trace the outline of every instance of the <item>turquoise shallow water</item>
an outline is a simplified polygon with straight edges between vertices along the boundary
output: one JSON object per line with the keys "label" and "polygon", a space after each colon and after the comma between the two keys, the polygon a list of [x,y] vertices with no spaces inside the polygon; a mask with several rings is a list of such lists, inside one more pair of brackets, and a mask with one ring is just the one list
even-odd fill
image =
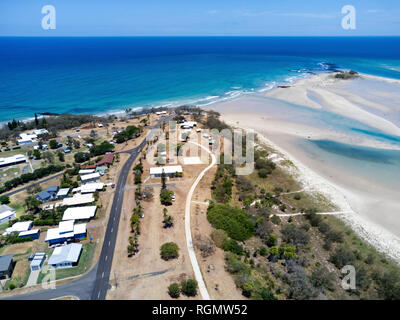
{"label": "turquoise shallow water", "polygon": [[164,105],[174,106],[186,103],[206,104],[248,93],[271,89],[279,83],[287,83],[314,73],[327,72],[341,68],[353,68],[359,71],[389,77],[400,78],[400,38],[277,38],[204,37],[72,38],[6,38],[0,38],[0,121],[7,121],[11,119],[32,117],[34,112],[104,113],[116,110]]}

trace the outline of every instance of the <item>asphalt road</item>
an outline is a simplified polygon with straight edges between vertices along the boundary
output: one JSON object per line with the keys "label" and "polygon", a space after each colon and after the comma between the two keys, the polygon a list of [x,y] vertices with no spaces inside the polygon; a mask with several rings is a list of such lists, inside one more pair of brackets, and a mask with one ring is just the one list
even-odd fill
{"label": "asphalt road", "polygon": [[[116,186],[115,193],[106,230],[105,236],[101,253],[97,264],[89,273],[78,279],[63,285],[57,286],[56,289],[45,289],[28,293],[5,298],[5,300],[47,300],[59,297],[72,295],[77,297],[82,300],[105,300],[106,295],[109,285],[110,274],[115,246],[116,242],[119,223],[122,209],[124,192],[127,179],[130,169],[143,147],[146,145],[146,138],[142,143],[133,149],[126,151],[130,156],[122,168]],[[168,122],[171,116],[162,118],[153,126],[148,128],[158,128],[162,121]]]}

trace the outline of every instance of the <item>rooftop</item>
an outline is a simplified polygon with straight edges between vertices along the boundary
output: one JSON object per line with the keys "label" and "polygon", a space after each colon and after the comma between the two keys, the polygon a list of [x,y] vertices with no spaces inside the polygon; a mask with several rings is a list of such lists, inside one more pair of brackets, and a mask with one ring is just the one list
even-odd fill
{"label": "rooftop", "polygon": [[13,254],[7,254],[9,255],[0,256],[0,272],[7,271],[13,258]]}
{"label": "rooftop", "polygon": [[97,163],[98,166],[105,164],[112,164],[114,159],[114,154],[110,154],[112,153],[108,154],[105,154],[102,159],[98,162]]}
{"label": "rooftop", "polygon": [[81,175],[81,179],[83,182],[89,180],[93,179],[100,178],[100,174],[97,172],[95,173],[90,174],[86,174],[82,176]]}
{"label": "rooftop", "polygon": [[80,220],[93,218],[95,214],[97,209],[97,206],[83,206],[85,207],[80,207],[70,208],[66,209],[63,216],[63,221],[68,220]]}
{"label": "rooftop", "polygon": [[76,194],[72,197],[66,198],[63,199],[63,206],[70,206],[84,204],[88,204],[94,202],[95,200],[92,193],[89,194]]}
{"label": "rooftop", "polygon": [[170,173],[183,172],[182,167],[183,166],[178,165],[176,166],[170,166],[156,167],[150,168],[150,174],[162,174],[163,170],[166,174]]}
{"label": "rooftop", "polygon": [[80,254],[82,249],[82,244],[77,244],[74,243],[55,248],[51,257],[49,258],[48,263],[50,265],[58,264],[63,263],[76,263],[79,259]]}

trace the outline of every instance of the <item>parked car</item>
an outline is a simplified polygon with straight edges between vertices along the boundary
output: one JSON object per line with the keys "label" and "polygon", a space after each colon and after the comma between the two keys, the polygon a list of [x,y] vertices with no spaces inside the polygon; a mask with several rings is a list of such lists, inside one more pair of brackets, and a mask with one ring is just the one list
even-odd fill
{"label": "parked car", "polygon": [[175,200],[175,195],[173,195],[171,199],[174,203]]}

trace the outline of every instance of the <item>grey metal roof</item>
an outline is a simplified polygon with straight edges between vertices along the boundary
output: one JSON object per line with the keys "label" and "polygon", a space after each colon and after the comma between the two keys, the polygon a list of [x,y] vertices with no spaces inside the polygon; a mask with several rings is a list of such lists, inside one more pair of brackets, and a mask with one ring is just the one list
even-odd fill
{"label": "grey metal roof", "polygon": [[9,255],[0,256],[0,272],[2,272],[8,270],[9,267],[13,257],[13,254],[7,254]]}
{"label": "grey metal roof", "polygon": [[4,204],[2,205],[0,205],[0,213],[3,213],[7,211],[14,211],[14,209]]}
{"label": "grey metal roof", "polygon": [[45,190],[50,193],[51,192],[56,192],[60,189],[56,186],[50,186]]}
{"label": "grey metal roof", "polygon": [[45,200],[51,198],[52,196],[49,192],[45,191],[39,193],[35,196],[39,199],[41,199]]}
{"label": "grey metal roof", "polygon": [[79,244],[73,243],[71,244],[65,245],[61,247],[56,247],[48,261],[48,264],[51,265],[63,263],[74,263],[78,261],[82,248],[82,244]]}

